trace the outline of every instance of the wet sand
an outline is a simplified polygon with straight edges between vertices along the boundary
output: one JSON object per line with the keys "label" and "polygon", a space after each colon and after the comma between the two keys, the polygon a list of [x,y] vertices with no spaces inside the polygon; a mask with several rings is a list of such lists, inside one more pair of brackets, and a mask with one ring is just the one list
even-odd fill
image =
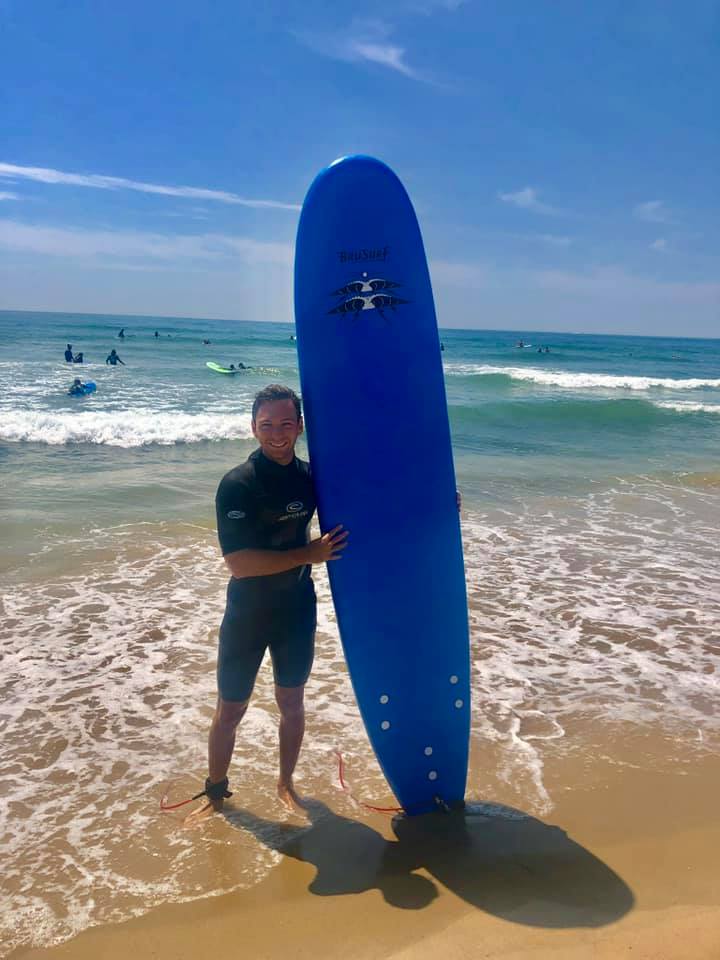
{"label": "wet sand", "polygon": [[[622,760],[599,753],[593,761],[567,759],[551,773],[555,806],[544,820],[486,798],[470,803],[465,813],[394,821],[357,810],[355,818],[332,812],[336,794],[310,802],[311,826],[268,820],[243,807],[238,793],[227,806],[227,825],[282,853],[282,859],[266,879],[250,890],[156,909],[137,919],[88,930],[56,948],[16,950],[13,960],[114,960],[164,958],[187,960],[222,954],[261,958],[391,958],[395,960],[489,958],[547,960],[613,960],[625,956],[647,960],[716,960],[720,955],[720,878],[716,864],[720,843],[720,761],[711,755],[686,764],[634,764],[628,754],[650,755],[639,741]],[[661,741],[652,753],[662,755]]]}

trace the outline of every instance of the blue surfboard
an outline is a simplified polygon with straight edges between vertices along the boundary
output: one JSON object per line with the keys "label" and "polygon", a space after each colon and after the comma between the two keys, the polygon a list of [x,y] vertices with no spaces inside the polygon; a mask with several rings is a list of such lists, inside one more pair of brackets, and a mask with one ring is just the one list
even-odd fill
{"label": "blue surfboard", "polygon": [[337,160],[317,176],[305,199],[298,228],[295,268],[296,333],[307,435],[322,531],[341,523],[350,531],[349,544],[341,559],[328,564],[333,599],[349,673],[368,735],[390,787],[408,815],[462,803],[466,782],[470,716],[468,620],[460,526],[439,339],[429,274],[418,222],[408,195],[396,175],[380,161],[360,155]]}

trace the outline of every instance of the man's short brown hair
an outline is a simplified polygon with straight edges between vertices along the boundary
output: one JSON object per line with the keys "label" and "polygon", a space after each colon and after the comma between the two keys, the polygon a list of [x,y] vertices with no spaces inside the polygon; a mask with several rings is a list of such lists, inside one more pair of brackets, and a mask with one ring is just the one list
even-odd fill
{"label": "man's short brown hair", "polygon": [[292,400],[296,410],[298,421],[302,415],[300,397],[289,387],[278,384],[270,384],[258,392],[254,399],[252,410],[252,420],[256,420],[257,413],[262,404],[287,399]]}

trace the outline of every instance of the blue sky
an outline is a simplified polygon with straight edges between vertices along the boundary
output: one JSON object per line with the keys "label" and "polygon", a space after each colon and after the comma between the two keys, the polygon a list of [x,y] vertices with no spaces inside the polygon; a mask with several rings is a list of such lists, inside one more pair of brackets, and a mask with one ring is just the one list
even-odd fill
{"label": "blue sky", "polygon": [[358,152],[376,155],[396,169],[415,203],[428,251],[440,323],[447,326],[720,337],[720,1],[491,2],[446,0],[281,3],[81,0],[0,0],[0,309],[32,309],[291,321],[293,244],[299,206],[314,174],[339,155]]}

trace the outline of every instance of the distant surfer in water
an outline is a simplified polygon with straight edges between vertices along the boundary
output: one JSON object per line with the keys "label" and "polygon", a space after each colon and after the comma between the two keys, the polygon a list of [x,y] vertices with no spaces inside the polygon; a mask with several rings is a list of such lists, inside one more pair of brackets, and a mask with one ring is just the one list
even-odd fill
{"label": "distant surfer in water", "polygon": [[68,394],[72,396],[80,395],[85,393],[84,386],[80,378],[75,378],[73,382],[68,391]]}
{"label": "distant surfer in water", "polygon": [[73,362],[72,344],[67,343],[64,355],[65,361],[70,363]]}
{"label": "distant surfer in water", "polygon": [[113,348],[110,353],[106,359],[106,364],[115,365],[119,363],[122,365],[126,365],[124,363],[116,352],[117,351]]}
{"label": "distant surfer in water", "polygon": [[124,339],[125,335],[124,330],[126,328],[122,328],[119,332],[117,336],[121,339]]}
{"label": "distant surfer in water", "polygon": [[303,807],[292,781],[304,734],[304,687],[312,668],[316,622],[316,601],[310,566],[338,559],[347,545],[348,534],[341,525],[308,543],[309,528],[316,506],[310,466],[295,456],[295,445],[303,430],[300,398],[288,387],[270,384],[256,395],[252,410],[252,431],[260,447],[242,464],[229,471],[220,482],[216,497],[217,528],[221,551],[232,576],[227,587],[227,605],[220,629],[217,667],[218,699],[210,730],[208,747],[209,773],[203,794],[208,800],[188,818],[192,821],[222,808],[224,799],[230,796],[227,774],[234,747],[237,727],[247,711],[255,680],[267,647],[270,651],[275,681],[275,698],[280,712],[278,797],[291,810]]}

